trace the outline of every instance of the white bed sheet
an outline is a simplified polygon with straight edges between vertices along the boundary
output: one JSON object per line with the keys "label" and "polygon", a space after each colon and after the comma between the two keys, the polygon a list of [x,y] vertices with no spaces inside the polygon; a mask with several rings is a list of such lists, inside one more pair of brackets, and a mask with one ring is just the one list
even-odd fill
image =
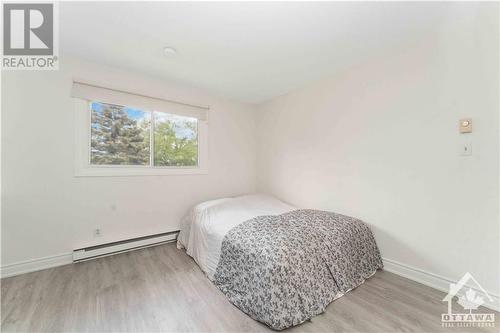
{"label": "white bed sheet", "polygon": [[297,209],[269,195],[261,194],[253,194],[236,197],[220,199],[204,202],[197,205],[191,209],[181,222],[181,227],[177,244],[179,248],[185,248],[188,255],[192,257],[211,280],[212,279],[219,261],[222,241],[227,232],[232,228],[244,222],[257,216],[270,215],[277,215]]}

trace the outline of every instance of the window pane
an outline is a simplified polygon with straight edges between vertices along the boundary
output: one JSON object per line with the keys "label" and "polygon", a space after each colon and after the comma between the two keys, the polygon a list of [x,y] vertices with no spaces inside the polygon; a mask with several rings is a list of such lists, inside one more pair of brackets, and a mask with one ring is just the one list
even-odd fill
{"label": "window pane", "polygon": [[154,166],[198,166],[198,126],[196,118],[185,117],[167,114],[158,112],[154,112],[155,121],[154,128]]}
{"label": "window pane", "polygon": [[90,158],[91,164],[100,165],[149,165],[150,153],[150,125],[151,113],[131,108],[116,105],[94,102],[91,105],[91,154]]}

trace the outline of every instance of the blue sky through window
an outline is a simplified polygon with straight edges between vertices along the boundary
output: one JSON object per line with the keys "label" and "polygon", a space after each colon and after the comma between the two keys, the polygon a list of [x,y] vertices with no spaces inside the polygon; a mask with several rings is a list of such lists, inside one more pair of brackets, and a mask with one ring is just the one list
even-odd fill
{"label": "blue sky through window", "polygon": [[148,115],[149,112],[143,111],[141,110],[128,107],[124,107],[124,110],[127,114],[129,118],[136,120],[141,120],[147,117],[149,118]]}
{"label": "blue sky through window", "polygon": [[[149,118],[149,112],[134,108],[128,107],[124,107],[123,109],[127,114],[129,118],[133,119],[138,121],[147,118]],[[97,102],[93,102],[92,101],[91,106],[92,111],[99,113],[102,112],[103,108],[103,103]]]}
{"label": "blue sky through window", "polygon": [[[177,138],[185,138],[190,140],[197,137],[197,130],[193,131],[193,130],[184,126],[185,122],[196,122],[196,118],[184,117],[165,113],[157,112],[155,114],[155,119],[157,123],[168,121],[173,125],[173,129]],[[123,107],[123,111],[126,112],[128,117],[137,121],[146,120],[150,119],[151,112],[141,110],[136,108],[128,107]],[[100,114],[103,110],[105,103],[97,102],[92,102],[91,107],[92,111]],[[96,124],[91,124],[92,128],[96,128],[99,126]]]}
{"label": "blue sky through window", "polygon": [[[175,132],[175,136],[180,139],[184,138],[190,140],[197,138],[197,129],[193,130],[185,126],[185,122],[195,123],[197,120],[194,118],[180,116],[164,113],[157,112],[155,115],[155,123],[157,124],[168,121],[173,125],[172,128]],[[194,127],[197,128],[196,124]]]}

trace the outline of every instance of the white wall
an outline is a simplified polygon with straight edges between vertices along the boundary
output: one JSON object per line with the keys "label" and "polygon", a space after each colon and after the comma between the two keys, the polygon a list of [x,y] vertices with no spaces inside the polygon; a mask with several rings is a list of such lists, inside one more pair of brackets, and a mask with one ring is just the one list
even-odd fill
{"label": "white wall", "polygon": [[[270,192],[295,205],[330,210],[360,218],[372,225],[383,256],[428,272],[457,280],[468,270],[486,289],[498,295],[499,271],[498,176],[499,127],[498,4],[450,4],[448,15],[437,29],[430,30],[424,39],[408,43],[330,78],[286,95],[260,106],[257,123],[258,189]],[[458,120],[462,117],[473,117],[474,133],[458,134]],[[459,144],[465,140],[472,141],[473,155],[468,157],[458,156]]]}
{"label": "white wall", "polygon": [[[255,120],[250,106],[212,97],[200,91],[156,79],[63,57],[63,63],[59,71],[2,72],[2,265],[70,252],[79,247],[178,229],[179,220],[189,207],[197,202],[218,197],[246,193],[255,191]],[[74,178],[74,107],[70,91],[73,76],[83,77],[124,89],[145,91],[152,95],[211,106],[209,124],[209,175]],[[93,228],[102,227],[103,238],[93,239]]]}

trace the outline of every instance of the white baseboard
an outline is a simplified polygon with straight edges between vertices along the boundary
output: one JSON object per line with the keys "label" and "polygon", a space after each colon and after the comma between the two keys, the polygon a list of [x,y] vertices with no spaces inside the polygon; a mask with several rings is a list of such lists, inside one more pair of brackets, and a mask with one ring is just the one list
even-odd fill
{"label": "white baseboard", "polygon": [[[432,273],[389,259],[383,257],[384,270],[420,283],[435,289],[448,293],[450,283],[457,283],[457,281]],[[500,312],[500,296],[492,292],[487,291],[489,295],[494,301],[485,300],[484,306],[490,309]],[[481,292],[472,286],[467,286],[479,292]]]}
{"label": "white baseboard", "polygon": [[47,269],[72,263],[73,261],[72,253],[66,253],[62,254],[34,259],[15,263],[2,266],[0,270],[0,277],[4,278],[31,272]]}

